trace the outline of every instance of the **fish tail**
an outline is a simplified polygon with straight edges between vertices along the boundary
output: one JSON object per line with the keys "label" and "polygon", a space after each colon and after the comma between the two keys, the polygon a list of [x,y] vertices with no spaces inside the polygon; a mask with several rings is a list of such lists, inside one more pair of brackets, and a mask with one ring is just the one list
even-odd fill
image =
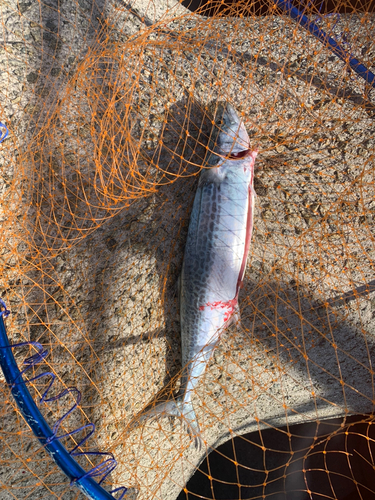
{"label": "fish tail", "polygon": [[141,423],[147,419],[154,419],[166,417],[177,417],[182,420],[191,439],[194,440],[194,446],[199,451],[201,450],[203,442],[197,418],[191,401],[185,401],[182,399],[162,401],[158,403],[150,409],[145,412],[140,418]]}
{"label": "fish tail", "polygon": [[179,409],[181,418],[182,418],[184,423],[185,423],[186,429],[191,439],[193,439],[195,448],[199,451],[201,450],[203,442],[198,422],[193,405],[192,405],[191,401],[185,401],[181,399],[181,400],[176,403]]}

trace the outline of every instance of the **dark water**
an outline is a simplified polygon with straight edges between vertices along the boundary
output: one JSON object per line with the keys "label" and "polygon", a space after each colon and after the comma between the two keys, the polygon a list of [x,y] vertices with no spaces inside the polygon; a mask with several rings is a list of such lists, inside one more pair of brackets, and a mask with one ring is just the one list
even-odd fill
{"label": "dark water", "polygon": [[[227,442],[211,453],[188,483],[186,487],[189,493],[181,492],[177,500],[215,499],[220,500],[253,499],[282,500],[323,500],[327,499],[348,500],[375,500],[375,474],[374,470],[375,448],[375,423],[369,415],[358,415],[346,418],[345,424],[342,418],[329,420],[318,423],[302,424],[289,427],[289,437],[287,428],[264,430],[243,435]],[[263,445],[267,451],[261,450]]]}

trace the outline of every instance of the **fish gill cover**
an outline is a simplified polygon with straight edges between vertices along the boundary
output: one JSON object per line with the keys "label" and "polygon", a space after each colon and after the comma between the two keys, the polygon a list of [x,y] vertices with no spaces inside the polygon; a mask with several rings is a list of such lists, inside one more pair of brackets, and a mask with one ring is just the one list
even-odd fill
{"label": "fish gill cover", "polygon": [[[23,361],[35,355],[27,373],[29,391],[51,429],[59,422],[60,441],[69,452],[81,442],[76,460],[85,471],[93,470],[104,458],[88,454],[93,448],[113,455],[118,463],[102,483],[107,492],[126,485],[126,498],[173,500],[184,490],[189,497],[188,480],[201,469],[211,485],[211,498],[219,498],[225,477],[201,463],[211,451],[229,440],[233,453],[220,447],[223,465],[234,468],[238,497],[246,486],[246,498],[282,498],[295,488],[295,498],[344,498],[343,490],[363,499],[375,492],[374,482],[366,482],[357,470],[373,469],[374,378],[375,336],[374,220],[375,92],[371,75],[375,74],[375,22],[372,3],[294,3],[299,13],[292,17],[292,5],[285,2],[211,2],[194,11],[172,0],[122,2],[118,0],[6,0],[0,3],[0,294],[11,313],[5,321],[10,344],[24,344],[12,351],[22,372]],[[200,171],[208,166],[210,138],[216,135],[211,103],[229,101],[244,121],[252,146],[259,150],[255,173],[256,203],[252,244],[239,301],[241,324],[231,326],[222,336],[207,369],[192,397],[204,442],[200,452],[195,449],[180,420],[139,421],[143,410],[151,403],[176,394],[182,370],[177,282],[182,262],[190,214]],[[82,498],[27,426],[4,378],[0,382],[0,499]],[[276,464],[267,458],[280,440],[285,440],[280,479],[275,481]],[[246,444],[261,460],[244,463],[236,452],[238,443]],[[310,443],[301,445],[299,423],[314,425]],[[303,461],[302,480],[294,481],[297,457]],[[53,372],[55,382],[44,399],[49,382],[38,374]],[[346,467],[339,468],[325,456],[345,458]],[[354,429],[350,417],[362,413],[362,426]],[[353,70],[353,59],[365,67],[365,77]],[[245,482],[243,470],[254,469],[253,481]],[[82,443],[90,422],[97,430]],[[355,434],[359,443],[354,452],[348,443]],[[42,357],[35,348],[42,345],[49,355]],[[333,40],[343,52],[334,51],[328,39]],[[327,36],[320,40],[312,23]],[[329,485],[323,493],[319,488],[324,479]],[[340,418],[340,425],[329,425],[333,418]],[[271,429],[275,442],[266,437]]]}

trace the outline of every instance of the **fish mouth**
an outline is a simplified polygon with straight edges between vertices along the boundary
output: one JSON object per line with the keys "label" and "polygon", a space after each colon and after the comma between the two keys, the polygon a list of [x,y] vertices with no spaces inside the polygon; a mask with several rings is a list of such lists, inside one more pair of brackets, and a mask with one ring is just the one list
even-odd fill
{"label": "fish mouth", "polygon": [[209,104],[208,109],[212,117],[213,129],[211,133],[209,148],[211,152],[218,156],[225,157],[242,158],[248,155],[250,151],[249,137],[243,123],[233,106],[228,101],[217,101]]}
{"label": "fish mouth", "polygon": [[253,151],[251,149],[247,149],[242,151],[227,154],[226,157],[228,159],[236,160],[237,159],[241,159],[252,156]]}

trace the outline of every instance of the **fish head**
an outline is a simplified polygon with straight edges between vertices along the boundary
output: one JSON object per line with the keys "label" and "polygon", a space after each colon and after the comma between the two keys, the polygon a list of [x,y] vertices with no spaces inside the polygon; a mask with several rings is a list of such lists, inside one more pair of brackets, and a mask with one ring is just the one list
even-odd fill
{"label": "fish head", "polygon": [[233,107],[229,102],[216,102],[208,106],[213,116],[213,120],[214,128],[212,132],[209,148],[215,155],[226,156],[230,154],[236,154],[250,149],[250,142],[248,134],[242,121]]}

